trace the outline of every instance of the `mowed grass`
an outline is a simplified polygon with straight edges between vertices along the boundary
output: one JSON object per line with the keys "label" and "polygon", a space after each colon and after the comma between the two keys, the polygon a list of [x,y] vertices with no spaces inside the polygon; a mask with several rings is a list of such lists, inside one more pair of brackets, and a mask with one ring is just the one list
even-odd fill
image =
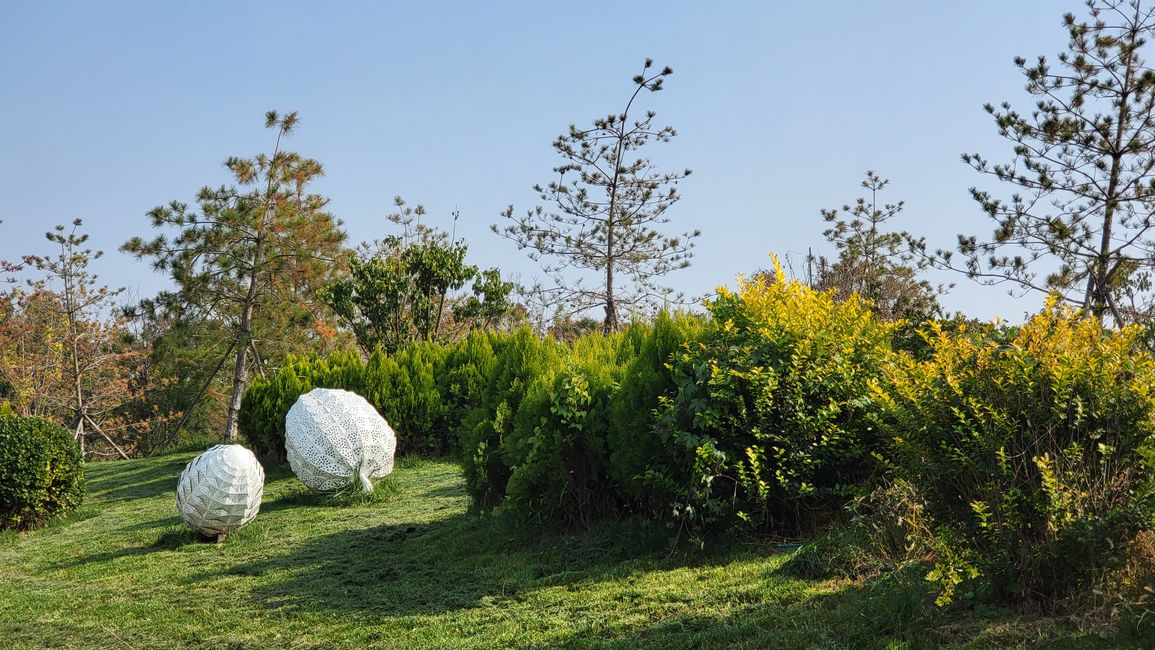
{"label": "mowed grass", "polygon": [[372,497],[313,497],[290,473],[269,475],[259,518],[222,544],[204,543],[182,525],[175,510],[174,491],[178,475],[193,453],[87,466],[91,494],[81,511],[38,532],[0,534],[0,639],[6,647],[127,648],[334,648],[341,647],[426,648],[715,648],[1127,647],[1109,631],[1075,632],[1057,620],[1021,618],[1005,613],[944,612],[935,607],[920,570],[859,583],[798,580],[778,571],[788,557],[766,546],[736,544],[699,553],[670,550],[659,535],[633,523],[607,525],[578,535],[517,530],[493,518],[471,515],[457,464],[406,457]]}

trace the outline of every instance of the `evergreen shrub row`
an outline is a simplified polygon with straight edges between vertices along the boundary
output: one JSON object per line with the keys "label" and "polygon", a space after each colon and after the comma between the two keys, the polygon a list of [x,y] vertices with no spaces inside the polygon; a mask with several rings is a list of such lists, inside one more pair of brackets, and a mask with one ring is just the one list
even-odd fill
{"label": "evergreen shrub row", "polygon": [[378,350],[364,363],[356,352],[345,352],[323,357],[313,356],[292,358],[269,378],[256,380],[244,395],[238,420],[240,430],[263,461],[275,464],[284,462],[285,416],[299,396],[315,388],[331,388],[349,390],[366,398],[386,419],[398,435],[398,454],[446,455],[459,451],[456,430],[465,410],[475,403],[481,384],[491,371],[494,360],[492,342],[498,335],[474,333],[452,346],[424,343],[414,344],[390,356]]}

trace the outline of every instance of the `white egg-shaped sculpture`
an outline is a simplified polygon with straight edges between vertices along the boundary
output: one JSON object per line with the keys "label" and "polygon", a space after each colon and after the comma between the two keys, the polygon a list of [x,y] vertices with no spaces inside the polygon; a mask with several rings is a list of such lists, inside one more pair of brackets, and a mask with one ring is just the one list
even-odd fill
{"label": "white egg-shaped sculpture", "polygon": [[397,438],[386,421],[367,400],[355,393],[343,390],[319,388],[300,396],[286,416],[286,443],[287,459],[296,476],[311,489],[318,492],[328,492],[348,487],[358,480],[365,492],[373,491],[372,479],[381,478],[392,472]]}
{"label": "white egg-shaped sculpture", "polygon": [[204,535],[222,537],[252,521],[258,513],[263,493],[264,479],[263,468],[251,451],[240,445],[216,445],[201,454],[188,463],[179,478],[176,495],[178,511],[186,524]]}

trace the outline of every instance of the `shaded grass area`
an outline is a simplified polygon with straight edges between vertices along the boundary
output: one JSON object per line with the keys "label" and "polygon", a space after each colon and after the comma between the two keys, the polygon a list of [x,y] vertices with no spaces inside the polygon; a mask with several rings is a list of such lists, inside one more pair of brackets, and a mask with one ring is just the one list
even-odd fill
{"label": "shaded grass area", "polygon": [[204,543],[182,525],[175,511],[175,480],[192,453],[88,466],[90,498],[81,511],[38,532],[0,535],[0,637],[12,647],[152,648],[159,647],[274,648],[385,647],[412,648],[710,648],[1128,647],[1126,643],[1094,632],[1071,632],[1059,620],[1018,618],[1001,611],[982,616],[938,611],[920,571],[912,570],[862,583],[800,580],[778,570],[788,558],[768,547],[735,545],[702,554],[671,552],[657,533],[638,523],[607,524],[580,535],[540,534],[469,513],[458,466],[449,462],[406,458],[372,496],[315,497],[287,472],[269,474],[260,516],[221,545]]}

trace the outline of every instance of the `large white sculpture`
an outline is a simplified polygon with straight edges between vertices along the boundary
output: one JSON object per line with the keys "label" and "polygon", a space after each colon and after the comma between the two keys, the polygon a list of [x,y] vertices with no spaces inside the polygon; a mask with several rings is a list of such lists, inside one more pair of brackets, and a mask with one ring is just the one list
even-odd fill
{"label": "large white sculpture", "polygon": [[318,388],[300,396],[286,416],[286,451],[290,466],[299,479],[314,491],[327,492],[347,487],[358,478],[365,492],[373,491],[372,479],[384,477],[392,472],[397,439],[392,429],[369,402],[357,394],[343,390]]}
{"label": "large white sculpture", "polygon": [[216,445],[190,461],[180,476],[176,494],[177,508],[186,524],[205,535],[217,536],[220,541],[231,531],[249,523],[258,514],[263,492],[264,470],[251,451],[240,445]]}

